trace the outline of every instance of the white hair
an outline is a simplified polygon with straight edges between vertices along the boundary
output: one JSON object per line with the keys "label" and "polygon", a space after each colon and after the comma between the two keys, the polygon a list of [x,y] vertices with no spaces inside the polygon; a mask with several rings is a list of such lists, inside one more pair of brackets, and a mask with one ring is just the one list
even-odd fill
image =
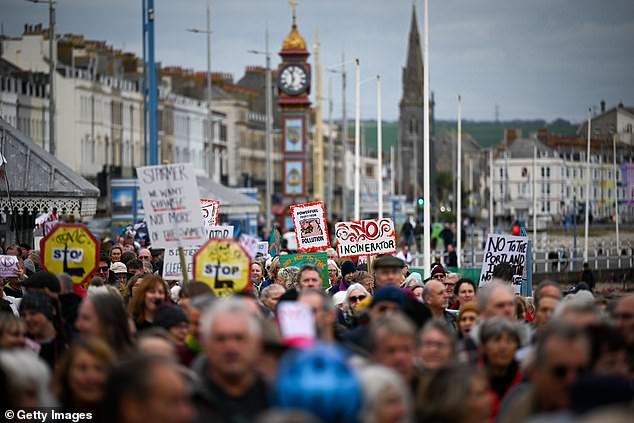
{"label": "white hair", "polygon": [[359,369],[358,374],[362,386],[363,394],[363,408],[361,412],[359,421],[363,423],[373,423],[377,421],[376,419],[378,408],[382,406],[382,401],[387,390],[391,388],[396,390],[398,397],[403,401],[406,412],[400,421],[404,423],[410,421],[411,411],[410,395],[403,379],[397,372],[388,367],[377,365],[370,365]]}
{"label": "white hair", "polygon": [[346,302],[347,296],[347,291],[339,291],[333,295],[333,301],[335,306],[341,305],[342,304]]}
{"label": "white hair", "polygon": [[48,367],[40,357],[32,351],[24,349],[22,350],[4,351],[0,352],[0,366],[6,374],[10,390],[20,395],[25,391],[35,388],[37,391],[38,407],[49,407],[57,405],[55,400],[49,389],[49,385],[51,377],[51,373]]}
{"label": "white hair", "polygon": [[225,314],[240,315],[247,319],[250,335],[257,337],[261,337],[262,328],[260,322],[256,316],[254,316],[244,302],[238,298],[232,297],[222,297],[214,302],[213,305],[204,312],[200,322],[203,337],[205,341],[210,340],[212,333],[212,329],[216,320],[220,315]]}
{"label": "white hair", "polygon": [[364,286],[360,283],[355,283],[350,285],[346,291],[345,302],[346,306],[350,306],[349,299],[350,295],[353,291],[358,290],[362,292],[366,297],[371,296],[371,295]]}
{"label": "white hair", "polygon": [[478,303],[480,310],[484,310],[488,306],[490,299],[491,293],[497,289],[506,290],[511,296],[516,297],[512,286],[507,283],[497,282],[493,282],[493,281],[488,284],[483,286],[478,290],[477,297]]}

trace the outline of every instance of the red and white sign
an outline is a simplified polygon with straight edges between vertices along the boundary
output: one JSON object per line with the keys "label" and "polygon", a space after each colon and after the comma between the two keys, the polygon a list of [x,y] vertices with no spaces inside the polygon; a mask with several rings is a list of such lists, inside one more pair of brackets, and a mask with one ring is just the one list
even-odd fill
{"label": "red and white sign", "polygon": [[382,219],[365,220],[354,222],[340,222],[335,225],[335,233],[337,244],[337,250],[339,257],[374,256],[384,254],[393,254],[396,250],[396,236],[393,221],[387,217]]}
{"label": "red and white sign", "polygon": [[297,252],[313,252],[325,250],[330,247],[330,239],[329,239],[324,206],[322,202],[313,202],[289,206],[292,217],[297,243]]}
{"label": "red and white sign", "polygon": [[201,211],[205,228],[206,227],[218,225],[218,216],[219,212],[220,202],[216,200],[204,199],[201,198],[200,201]]}
{"label": "red and white sign", "polygon": [[258,249],[258,245],[259,241],[258,238],[245,234],[241,234],[239,238],[239,242],[240,244],[252,259],[254,259],[257,253]]}

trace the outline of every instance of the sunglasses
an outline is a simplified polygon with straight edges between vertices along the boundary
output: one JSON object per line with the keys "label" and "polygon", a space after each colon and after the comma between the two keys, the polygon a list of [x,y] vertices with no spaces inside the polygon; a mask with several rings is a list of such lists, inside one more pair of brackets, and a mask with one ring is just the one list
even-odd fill
{"label": "sunglasses", "polygon": [[357,296],[351,296],[350,295],[349,300],[352,304],[353,302],[355,303],[364,300],[366,297],[366,295],[361,295]]}
{"label": "sunglasses", "polygon": [[564,379],[571,371],[577,375],[583,374],[586,370],[586,368],[582,366],[577,367],[573,367],[562,365],[558,365],[557,366],[553,366],[550,370],[553,377],[560,380]]}
{"label": "sunglasses", "polygon": [[444,280],[446,277],[446,275],[441,273],[437,273],[431,278],[438,280]]}
{"label": "sunglasses", "polygon": [[142,260],[149,260],[152,258],[149,256],[139,256],[139,259]]}

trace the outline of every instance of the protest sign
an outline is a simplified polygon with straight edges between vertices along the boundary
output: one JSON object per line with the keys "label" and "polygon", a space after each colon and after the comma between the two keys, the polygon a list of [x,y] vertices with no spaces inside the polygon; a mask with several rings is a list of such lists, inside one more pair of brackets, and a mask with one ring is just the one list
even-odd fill
{"label": "protest sign", "polygon": [[[163,265],[163,279],[168,280],[182,280],[183,276],[181,270],[181,266],[178,248],[169,248],[165,250]],[[214,229],[206,228],[206,232],[211,230],[212,238],[219,239],[229,239],[233,238],[233,226],[213,226]],[[193,262],[193,258],[200,248],[200,246],[193,247],[184,247],[185,260],[187,264],[188,277],[192,279]]]}
{"label": "protest sign", "polygon": [[152,245],[159,248],[194,246],[201,245],[206,240],[201,219],[200,202],[196,180],[191,163],[180,163],[176,164],[140,167],[136,169],[141,191],[149,234]]}
{"label": "protest sign", "polygon": [[233,240],[227,240],[211,239],[195,255],[193,261],[194,278],[207,284],[217,296],[228,295],[242,291],[250,284],[250,275],[251,259],[237,241]]}
{"label": "protest sign", "polygon": [[239,238],[239,243],[249,255],[253,259],[255,258],[258,248],[258,239],[252,236],[244,234],[241,234]]}
{"label": "protest sign", "polygon": [[4,278],[8,278],[15,277],[19,276],[18,259],[14,256],[0,255],[0,277]]}
{"label": "protest sign", "polygon": [[234,226],[206,226],[204,229],[207,239],[229,239],[234,237]]}
{"label": "protest sign", "polygon": [[513,268],[513,287],[516,293],[520,293],[522,285],[527,279],[527,269],[526,265],[528,238],[507,235],[489,234],[486,244],[480,276],[479,286],[484,286],[492,281],[492,275],[496,266],[501,263],[507,263]]}
{"label": "protest sign", "polygon": [[87,227],[81,224],[57,224],[40,242],[40,261],[45,270],[54,273],[65,273],[70,276],[74,284],[83,284],[91,278],[97,266],[99,255],[100,245]]}
{"label": "protest sign", "polygon": [[268,256],[269,243],[266,241],[260,241],[262,242],[258,242],[256,254],[260,254],[265,257],[269,257]]}
{"label": "protest sign", "polygon": [[304,253],[281,255],[280,258],[280,267],[283,268],[291,266],[301,267],[304,264],[310,264],[315,266],[319,269],[322,280],[322,286],[325,288],[329,287],[328,271],[327,260],[328,260],[326,252],[315,252],[311,253]]}
{"label": "protest sign", "polygon": [[373,256],[383,254],[393,254],[396,250],[396,238],[394,225],[391,219],[387,218],[372,220],[364,220],[352,222],[338,222],[335,227],[335,232],[337,243],[337,250],[339,257]]}
{"label": "protest sign", "polygon": [[324,250],[330,247],[330,242],[327,227],[324,206],[322,202],[313,202],[289,206],[292,217],[298,252],[312,252]]}
{"label": "protest sign", "polygon": [[312,310],[308,305],[294,301],[282,301],[277,308],[276,316],[280,328],[280,332],[283,341],[286,345],[295,346],[304,346],[313,342],[316,337],[315,318]]}
{"label": "protest sign", "polygon": [[214,226],[218,225],[218,216],[219,212],[220,202],[215,200],[203,199],[201,197],[200,202],[201,212],[204,226]]}

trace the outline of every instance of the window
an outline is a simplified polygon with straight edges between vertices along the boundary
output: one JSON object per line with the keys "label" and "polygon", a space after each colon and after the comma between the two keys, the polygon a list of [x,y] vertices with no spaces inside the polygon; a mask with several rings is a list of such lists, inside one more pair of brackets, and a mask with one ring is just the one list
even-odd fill
{"label": "window", "polygon": [[550,184],[548,184],[550,183],[546,184],[546,194],[549,195],[550,195]]}
{"label": "window", "polygon": [[544,178],[545,176],[545,168],[543,167],[541,167],[541,177]]}
{"label": "window", "polygon": [[500,168],[500,178],[503,179],[504,177],[504,169],[502,168]]}
{"label": "window", "polygon": [[551,211],[550,202],[546,202],[546,208],[547,212],[550,212]]}
{"label": "window", "polygon": [[550,178],[550,168],[548,168],[550,167],[546,168],[546,177],[549,178]]}
{"label": "window", "polygon": [[541,211],[544,212],[545,212],[545,202],[541,202]]}
{"label": "window", "polygon": [[580,197],[583,198],[584,196],[584,191],[583,187],[580,187]]}
{"label": "window", "polygon": [[500,192],[500,196],[504,196],[504,186],[501,182],[499,185],[500,190],[499,190]]}
{"label": "window", "polygon": [[569,173],[569,168],[566,168],[566,178],[569,178],[570,174]]}

